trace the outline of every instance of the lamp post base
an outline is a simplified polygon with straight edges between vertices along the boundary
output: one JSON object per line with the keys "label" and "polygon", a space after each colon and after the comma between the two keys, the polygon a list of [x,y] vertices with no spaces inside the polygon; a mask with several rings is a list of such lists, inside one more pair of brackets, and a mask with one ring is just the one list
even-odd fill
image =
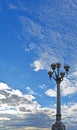
{"label": "lamp post base", "polygon": [[54,122],[56,123],[52,125],[52,130],[65,130],[65,125],[61,122]]}

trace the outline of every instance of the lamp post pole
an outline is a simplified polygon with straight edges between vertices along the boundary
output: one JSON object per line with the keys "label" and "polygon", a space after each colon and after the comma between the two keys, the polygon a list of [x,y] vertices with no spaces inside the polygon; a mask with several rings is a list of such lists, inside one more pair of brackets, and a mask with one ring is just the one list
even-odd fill
{"label": "lamp post pole", "polygon": [[52,125],[52,130],[65,130],[65,126],[61,121],[61,107],[60,94],[60,83],[62,82],[65,75],[66,73],[67,75],[70,67],[69,65],[64,66],[65,71],[64,72],[60,72],[60,69],[61,65],[58,61],[58,63],[54,64],[56,63],[51,64],[51,68],[52,70],[48,72],[48,74],[51,80],[52,77],[55,81],[57,85],[57,102],[56,115],[56,120],[55,124]]}
{"label": "lamp post pole", "polygon": [[60,81],[57,81],[57,110],[56,115],[56,119],[57,123],[59,121],[61,121],[61,107],[60,94]]}

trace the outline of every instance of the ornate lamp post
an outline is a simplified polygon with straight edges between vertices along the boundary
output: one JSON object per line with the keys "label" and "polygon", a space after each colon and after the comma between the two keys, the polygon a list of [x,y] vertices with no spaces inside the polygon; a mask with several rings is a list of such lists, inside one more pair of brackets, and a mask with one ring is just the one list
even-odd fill
{"label": "ornate lamp post", "polygon": [[51,79],[52,77],[55,81],[57,85],[57,103],[56,116],[56,120],[55,124],[52,125],[52,130],[65,130],[65,126],[61,121],[61,107],[60,94],[60,84],[62,81],[66,73],[67,75],[70,67],[69,65],[64,66],[65,71],[64,72],[60,72],[60,69],[61,65],[58,61],[58,63],[54,64],[56,63],[51,64],[51,71],[48,72],[49,78]]}

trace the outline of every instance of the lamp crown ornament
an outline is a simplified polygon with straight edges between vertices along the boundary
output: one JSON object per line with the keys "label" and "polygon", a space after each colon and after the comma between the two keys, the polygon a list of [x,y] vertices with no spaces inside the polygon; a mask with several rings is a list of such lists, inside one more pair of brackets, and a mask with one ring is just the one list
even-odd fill
{"label": "lamp crown ornament", "polygon": [[56,65],[57,68],[60,68],[61,67],[61,63],[57,62]]}
{"label": "lamp crown ornament", "polygon": [[51,64],[52,71],[53,70],[57,69],[56,68],[56,64],[55,63]]}
{"label": "lamp crown ornament", "polygon": [[64,68],[67,74],[68,74],[68,72],[70,68],[70,66],[69,65],[65,65]]}

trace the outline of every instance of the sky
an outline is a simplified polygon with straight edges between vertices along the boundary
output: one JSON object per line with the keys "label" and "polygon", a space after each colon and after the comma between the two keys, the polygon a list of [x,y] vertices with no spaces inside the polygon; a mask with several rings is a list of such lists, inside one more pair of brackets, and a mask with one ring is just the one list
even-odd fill
{"label": "sky", "polygon": [[48,72],[50,69],[50,65],[53,63],[61,62],[61,67],[60,71],[64,71],[64,65],[69,64],[70,66],[70,70],[68,74],[64,78],[61,84],[61,99],[62,117],[62,121],[65,125],[68,130],[77,130],[77,0],[0,0],[0,130],[19,130],[23,129],[24,130],[28,127],[33,127],[37,130],[38,128],[41,130],[44,128],[47,130],[50,130],[52,125],[55,121],[56,107],[56,82],[52,79],[50,80],[48,76]]}

